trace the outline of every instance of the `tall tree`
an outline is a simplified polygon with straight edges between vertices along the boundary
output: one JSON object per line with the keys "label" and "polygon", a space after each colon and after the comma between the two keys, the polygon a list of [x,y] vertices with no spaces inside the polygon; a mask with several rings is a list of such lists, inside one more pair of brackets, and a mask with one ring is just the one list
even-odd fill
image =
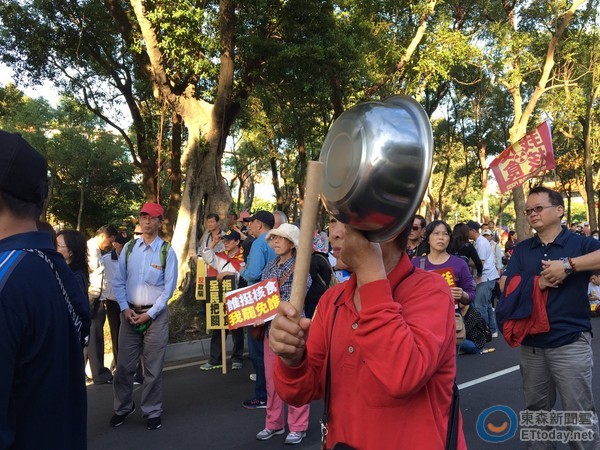
{"label": "tall tree", "polygon": [[[135,33],[132,28],[116,29],[112,18],[128,15],[117,1],[106,0],[104,4],[97,2],[73,2],[68,0],[30,1],[8,0],[0,4],[0,52],[2,61],[13,68],[18,77],[30,83],[36,83],[47,78],[85,105],[108,125],[117,131],[129,150],[133,163],[142,174],[142,184],[146,200],[155,201],[158,197],[159,168],[157,162],[157,142],[162,142],[163,136],[158,136],[158,123],[161,105],[154,101],[150,84],[143,76],[143,72],[149,69],[148,59],[143,53],[130,51],[135,44],[134,37]],[[178,196],[181,182],[170,183],[172,197]],[[172,178],[180,176],[180,171],[177,167],[171,174]],[[176,156],[170,159],[170,165],[178,163]],[[122,117],[124,110],[129,113],[130,119]],[[168,222],[174,222],[175,217],[168,217]],[[128,128],[131,123],[131,134]],[[180,150],[175,148],[175,154]]]}
{"label": "tall tree", "polygon": [[[502,13],[497,12],[495,17],[491,16],[490,31],[494,32],[488,36],[498,51],[494,54],[501,57],[493,62],[493,67],[498,69],[495,73],[499,81],[511,97],[513,102],[513,122],[509,132],[509,140],[512,145],[526,134],[528,124],[535,114],[538,103],[547,90],[549,81],[553,74],[556,54],[570,24],[580,7],[587,0],[573,0],[572,3],[561,2],[557,4],[521,2],[502,2]],[[515,211],[519,212],[525,209],[525,190],[521,186],[513,189]],[[521,237],[529,236],[530,232],[526,217],[517,213],[516,226],[517,234]]]}

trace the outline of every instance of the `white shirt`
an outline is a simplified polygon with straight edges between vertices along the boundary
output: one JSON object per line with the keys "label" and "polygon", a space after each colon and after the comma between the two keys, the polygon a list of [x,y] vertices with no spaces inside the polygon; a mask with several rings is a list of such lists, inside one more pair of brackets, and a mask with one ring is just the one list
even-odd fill
{"label": "white shirt", "polygon": [[119,266],[118,258],[113,260],[112,257],[113,251],[105,254],[102,257],[104,268],[104,275],[102,291],[100,298],[100,300],[109,300],[116,301],[116,297],[113,288],[113,281]]}
{"label": "white shirt", "polygon": [[600,286],[595,284],[591,282],[589,282],[588,289],[588,296],[591,297],[595,298],[596,300],[600,300]]}
{"label": "white shirt", "polygon": [[[205,249],[209,247],[209,245],[213,242],[213,238],[211,230],[207,230],[202,236],[200,240],[200,244],[197,250],[197,256],[202,257]],[[213,250],[216,253],[224,252],[225,250],[224,244],[222,240],[218,243],[217,243]],[[225,234],[221,229],[220,231],[221,237]]]}
{"label": "white shirt", "polygon": [[162,269],[160,254],[163,241],[158,235],[151,244],[146,245],[142,237],[137,240],[128,258],[126,248],[123,249],[119,258],[119,267],[113,282],[113,289],[122,312],[129,307],[128,302],[136,306],[153,305],[147,312],[154,320],[165,308],[176,287],[178,271],[177,258],[173,248],[170,248],[167,256],[165,270]]}
{"label": "white shirt", "polygon": [[495,265],[494,258],[494,254],[491,246],[488,240],[480,234],[476,240],[474,244],[476,250],[482,262],[483,266],[482,278],[482,282],[488,281],[495,280],[499,278],[498,272]]}
{"label": "white shirt", "polygon": [[104,272],[104,266],[101,251],[96,241],[95,236],[87,241],[88,262],[89,270],[89,280],[88,295],[90,300],[101,296]]}
{"label": "white shirt", "polygon": [[494,256],[495,263],[496,267],[499,271],[503,269],[502,259],[504,255],[504,254],[498,243],[492,240],[493,241],[489,241],[491,245]]}

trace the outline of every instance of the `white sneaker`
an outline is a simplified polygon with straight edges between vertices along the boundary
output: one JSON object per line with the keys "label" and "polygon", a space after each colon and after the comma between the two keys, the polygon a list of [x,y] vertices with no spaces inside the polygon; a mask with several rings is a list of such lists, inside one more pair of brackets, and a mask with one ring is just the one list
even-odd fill
{"label": "white sneaker", "polygon": [[306,432],[299,432],[291,431],[287,436],[284,443],[289,445],[298,444],[302,442],[302,441],[306,436]]}
{"label": "white sneaker", "polygon": [[267,440],[271,438],[276,435],[281,435],[285,432],[284,428],[277,430],[273,430],[266,428],[256,434],[256,438],[259,440]]}
{"label": "white sneaker", "polygon": [[494,332],[493,334],[492,332],[492,338],[497,338],[498,336],[498,332]]}
{"label": "white sneaker", "polygon": [[249,375],[250,380],[255,382],[256,380],[256,375],[257,374],[253,373]]}

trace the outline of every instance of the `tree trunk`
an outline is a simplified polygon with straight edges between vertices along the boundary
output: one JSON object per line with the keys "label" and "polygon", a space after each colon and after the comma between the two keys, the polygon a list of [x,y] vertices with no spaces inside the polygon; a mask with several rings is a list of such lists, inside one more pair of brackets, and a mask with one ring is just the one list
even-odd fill
{"label": "tree trunk", "polygon": [[272,156],[269,161],[271,170],[272,182],[276,198],[276,210],[282,210],[284,201],[283,202],[283,197],[279,181],[279,178],[277,166],[277,162],[276,158]]}
{"label": "tree trunk", "polygon": [[79,205],[76,230],[81,232],[81,224],[83,213],[84,206],[85,190],[85,184],[84,180],[81,180],[80,185],[80,194]]}
{"label": "tree trunk", "polygon": [[483,221],[487,223],[490,219],[489,204],[488,198],[489,194],[488,183],[489,168],[487,167],[486,158],[486,151],[487,147],[485,142],[480,142],[478,153],[481,171],[482,200],[483,217]]}
{"label": "tree trunk", "polygon": [[593,117],[593,106],[600,93],[600,83],[596,88],[588,101],[586,109],[586,116],[579,119],[580,123],[582,124],[583,134],[584,160],[585,188],[587,200],[588,216],[591,230],[598,230],[598,222],[596,216],[594,191],[593,160],[593,154],[591,140]]}
{"label": "tree trunk", "polygon": [[[213,140],[209,145],[208,151],[191,151],[189,163],[186,175],[185,187],[174,232],[172,244],[177,254],[179,263],[179,278],[180,286],[185,298],[195,287],[195,279],[190,274],[190,270],[194,265],[194,260],[197,253],[197,240],[202,219],[207,213],[215,212],[224,217],[232,201],[230,192],[224,179],[217,179],[217,167],[220,163],[220,156],[216,151],[216,144]],[[196,272],[192,270],[192,274]]]}
{"label": "tree trunk", "polygon": [[159,34],[146,16],[145,8],[152,6],[139,0],[130,0],[133,11],[137,19],[151,66],[148,74],[156,91],[156,96],[168,102],[173,110],[183,118],[188,130],[188,146],[182,162],[186,165],[186,183],[173,235],[172,244],[179,260],[179,279],[183,296],[187,298],[194,287],[194,277],[190,276],[191,262],[196,252],[197,233],[204,213],[215,212],[224,217],[232,201],[229,189],[221,174],[221,160],[225,145],[225,141],[233,121],[239,112],[239,105],[233,101],[233,89],[235,49],[235,1],[220,0],[219,7],[220,69],[213,106],[198,96],[196,90],[197,83],[192,81],[182,89],[174,90],[160,47]]}
{"label": "tree trunk", "polygon": [[[516,41],[512,41],[512,73],[509,79],[503,81],[503,83],[512,96],[514,113],[513,124],[509,131],[511,144],[515,143],[525,135],[528,123],[541,97],[546,91],[546,87],[554,66],[554,55],[559,42],[578,8],[586,0],[574,0],[569,9],[561,13],[559,17],[554,17],[553,23],[557,24],[556,28],[551,34],[551,38],[547,45],[547,49],[540,76],[533,91],[528,97],[528,102],[524,104],[521,92],[524,76],[521,72],[521,66],[520,62],[521,54],[520,49]],[[525,215],[521,213],[525,208],[525,196],[523,186],[513,189],[516,218],[516,229],[520,240],[530,236],[529,226]],[[507,15],[508,22],[515,30],[515,2],[504,2],[503,6]]]}
{"label": "tree trunk", "polygon": [[244,195],[243,210],[250,211],[252,207],[253,202],[255,193],[255,183],[253,177],[250,177],[245,184],[244,191]]}
{"label": "tree trunk", "polygon": [[167,209],[165,213],[165,220],[164,225],[166,239],[172,239],[181,200],[181,186],[182,182],[181,159],[181,153],[183,125],[181,116],[172,111],[171,120],[171,133],[170,148],[171,162],[168,171],[168,177],[171,184],[169,200]]}

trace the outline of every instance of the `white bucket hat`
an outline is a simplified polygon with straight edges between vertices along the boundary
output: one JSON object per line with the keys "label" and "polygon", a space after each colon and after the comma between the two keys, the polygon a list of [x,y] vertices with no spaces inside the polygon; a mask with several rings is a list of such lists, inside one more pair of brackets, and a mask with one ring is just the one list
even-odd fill
{"label": "white bucket hat", "polygon": [[299,228],[294,225],[287,223],[283,223],[278,228],[270,230],[265,238],[268,240],[273,236],[279,236],[283,237],[287,239],[293,243],[296,248],[299,243],[299,238],[300,232]]}

